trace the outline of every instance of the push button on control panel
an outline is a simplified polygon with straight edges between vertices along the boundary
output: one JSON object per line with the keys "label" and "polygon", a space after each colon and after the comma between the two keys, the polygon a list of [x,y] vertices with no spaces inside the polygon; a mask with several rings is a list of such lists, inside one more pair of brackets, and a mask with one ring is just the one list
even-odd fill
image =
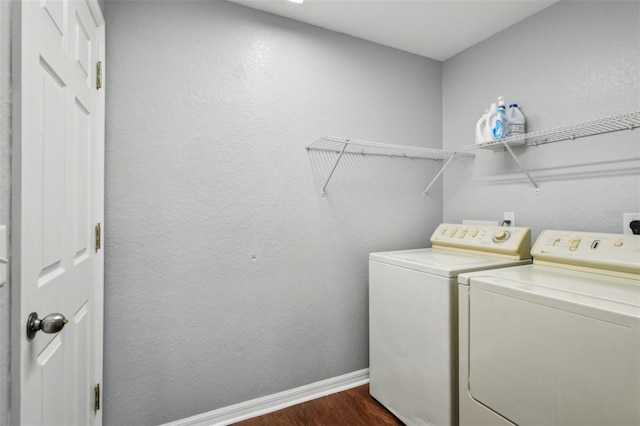
{"label": "push button on control panel", "polygon": [[451,231],[450,236],[450,237],[454,237],[458,230],[458,228],[455,228]]}
{"label": "push button on control panel", "polygon": [[477,230],[472,231],[471,237],[475,238],[478,234],[479,232],[479,230],[475,229]]}
{"label": "push button on control panel", "polygon": [[460,234],[459,237],[460,238],[464,238],[466,235],[468,231],[467,229],[463,229]]}
{"label": "push button on control panel", "polygon": [[622,240],[618,240],[614,242],[614,246],[617,247],[621,247],[623,245],[623,241]]}
{"label": "push button on control panel", "polygon": [[569,249],[571,251],[575,251],[579,245],[581,240],[579,239],[573,239],[571,243]]}

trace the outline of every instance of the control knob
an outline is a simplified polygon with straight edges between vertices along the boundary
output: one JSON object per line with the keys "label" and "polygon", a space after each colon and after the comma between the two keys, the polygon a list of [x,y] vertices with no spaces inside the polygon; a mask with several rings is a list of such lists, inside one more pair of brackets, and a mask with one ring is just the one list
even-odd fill
{"label": "control knob", "polygon": [[493,236],[493,241],[497,243],[501,243],[505,241],[510,237],[510,233],[508,231],[500,230],[501,231],[496,231]]}

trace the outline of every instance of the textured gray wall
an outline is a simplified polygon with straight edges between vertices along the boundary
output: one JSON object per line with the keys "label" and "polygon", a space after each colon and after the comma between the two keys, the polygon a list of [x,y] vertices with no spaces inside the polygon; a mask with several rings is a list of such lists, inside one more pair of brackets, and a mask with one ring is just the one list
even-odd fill
{"label": "textured gray wall", "polygon": [[[5,1],[0,1],[0,225],[10,226],[10,156],[11,80],[10,76],[11,56],[10,42],[11,38],[11,22],[10,18],[11,2]],[[9,355],[10,293],[10,284],[8,283],[0,289],[0,425],[7,425],[9,418]]]}
{"label": "textured gray wall", "polygon": [[[302,147],[323,133],[419,145],[426,133],[431,147],[440,141],[439,68],[437,63],[232,5],[218,4],[127,4],[116,2],[107,4],[109,83],[107,113],[107,275],[105,424],[153,424],[184,417],[366,367],[366,252],[422,246],[440,216],[439,190],[426,200],[415,196],[434,171],[429,162],[350,161],[336,173],[327,199],[318,196],[319,183],[327,170],[327,158],[308,157]],[[444,147],[452,150],[473,142],[473,122],[498,94],[522,105],[532,131],[640,108],[638,2],[563,2],[445,62],[443,75]],[[542,186],[537,197],[507,155],[481,151],[467,170],[455,169],[446,176],[444,214],[449,222],[468,217],[499,219],[503,211],[515,211],[519,225],[533,226],[535,235],[547,227],[619,232],[622,211],[640,211],[638,137],[633,131],[518,151]],[[0,1],[0,223],[9,223],[9,129],[8,125],[9,3]],[[0,329],[0,424],[6,424],[8,328]],[[0,323],[8,325],[8,289],[0,289]]]}
{"label": "textured gray wall", "polygon": [[[640,109],[640,2],[580,2],[568,1],[559,3],[446,61],[443,66],[443,131],[445,149],[456,149],[474,142],[474,125],[484,109],[500,95],[504,95],[508,103],[518,102],[527,119],[527,131],[541,130]],[[543,229],[563,229],[605,232],[622,232],[622,212],[640,212],[640,133],[636,130],[517,150],[521,161],[539,182],[541,191],[538,196],[507,152],[495,153],[478,150],[476,159],[466,171],[455,169],[445,177],[444,216],[446,221],[456,222],[468,217],[500,220],[504,211],[515,211],[517,225],[532,227],[534,239]]]}
{"label": "textured gray wall", "polygon": [[349,157],[337,170],[324,199],[318,193],[336,155],[309,155],[304,147],[325,134],[386,142],[441,147],[441,63],[225,2],[111,2],[106,5],[108,86],[107,93],[106,204],[105,425],[151,425],[175,420],[368,367],[367,261],[369,252],[426,246],[430,233],[442,219],[441,184],[425,199],[420,194],[440,165],[430,160]]}

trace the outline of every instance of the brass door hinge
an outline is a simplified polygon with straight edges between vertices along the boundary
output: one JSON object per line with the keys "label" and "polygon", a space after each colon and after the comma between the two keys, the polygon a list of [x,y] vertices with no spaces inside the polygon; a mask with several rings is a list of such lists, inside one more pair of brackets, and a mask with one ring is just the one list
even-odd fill
{"label": "brass door hinge", "polygon": [[96,411],[100,410],[100,384],[97,384],[94,389],[94,407],[93,405],[94,412],[98,412]]}
{"label": "brass door hinge", "polygon": [[101,225],[99,222],[95,227],[95,248],[96,252],[100,250],[101,248]]}
{"label": "brass door hinge", "polygon": [[101,62],[99,61],[96,66],[96,89],[98,89],[102,88],[102,71]]}

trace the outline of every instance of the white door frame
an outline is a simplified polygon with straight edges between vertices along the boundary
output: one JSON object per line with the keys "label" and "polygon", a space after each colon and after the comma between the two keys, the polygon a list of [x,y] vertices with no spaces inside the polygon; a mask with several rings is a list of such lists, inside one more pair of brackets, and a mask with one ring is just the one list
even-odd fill
{"label": "white door frame", "polygon": [[[21,318],[21,282],[20,269],[21,261],[20,250],[21,226],[20,219],[21,191],[20,164],[22,116],[21,88],[22,62],[22,41],[28,34],[22,35],[21,1],[37,1],[35,0],[12,0],[11,9],[11,44],[12,48],[11,59],[11,86],[12,90],[11,113],[12,130],[11,141],[11,197],[11,280],[11,326],[10,346],[11,359],[10,374],[11,378],[10,401],[10,424],[20,424],[20,402],[21,340],[26,330],[26,318]],[[84,0],[88,6],[91,14],[98,27],[98,57],[102,64],[102,89],[98,91],[97,112],[99,117],[105,117],[105,83],[106,78],[105,63],[105,21],[98,0]],[[100,260],[96,269],[97,285],[95,296],[96,329],[103,330],[104,320],[104,250],[99,251]],[[104,120],[98,120],[96,141],[101,148],[96,154],[97,172],[104,176],[104,150],[105,136]],[[104,247],[104,179],[96,185],[95,194],[99,215],[94,219],[102,225],[102,247]],[[95,369],[97,382],[103,384],[103,360],[101,355],[96,361]],[[94,342],[97,354],[103,354],[103,333],[100,332]],[[102,425],[102,406],[96,418],[96,425]]]}

